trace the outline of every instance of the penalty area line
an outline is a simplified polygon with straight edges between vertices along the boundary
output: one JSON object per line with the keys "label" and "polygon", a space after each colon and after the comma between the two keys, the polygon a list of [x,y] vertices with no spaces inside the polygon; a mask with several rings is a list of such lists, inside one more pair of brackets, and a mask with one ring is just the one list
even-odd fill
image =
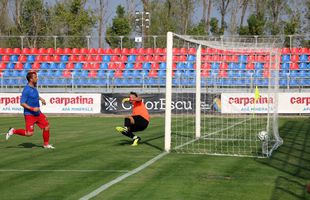
{"label": "penalty area line", "polygon": [[87,200],[96,196],[100,193],[107,189],[113,185],[118,183],[130,176],[135,174],[141,171],[157,161],[169,153],[167,152],[163,152],[152,159],[148,161],[136,168],[132,170],[121,176],[120,176],[113,180],[101,186],[95,190],[88,194],[80,198],[79,200]]}

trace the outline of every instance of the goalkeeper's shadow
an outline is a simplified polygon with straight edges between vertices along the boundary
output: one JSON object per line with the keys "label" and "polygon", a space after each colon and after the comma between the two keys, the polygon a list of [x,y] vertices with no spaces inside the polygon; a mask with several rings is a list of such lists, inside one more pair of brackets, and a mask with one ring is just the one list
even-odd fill
{"label": "goalkeeper's shadow", "polygon": [[[144,140],[142,139],[140,143],[142,145],[147,145],[153,148],[157,149],[161,151],[163,151],[165,150],[161,147],[157,145],[153,144],[152,140],[153,141],[164,137],[163,134],[162,136],[158,136],[158,137],[151,138]],[[132,141],[127,140],[123,140],[118,144],[121,145],[128,145],[132,144]]]}

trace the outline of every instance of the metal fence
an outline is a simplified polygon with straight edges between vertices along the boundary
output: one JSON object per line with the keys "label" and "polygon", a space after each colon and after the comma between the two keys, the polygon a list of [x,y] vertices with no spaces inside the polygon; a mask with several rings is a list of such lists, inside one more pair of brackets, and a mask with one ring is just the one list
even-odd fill
{"label": "metal fence", "polygon": [[[166,36],[159,35],[155,35],[147,36],[139,38],[132,36],[103,37],[101,38],[89,35],[87,36],[0,36],[0,47],[7,48],[42,48],[65,48],[63,47],[72,48],[106,48],[110,47],[129,48],[137,47],[152,48],[166,48]],[[304,35],[281,35],[276,37],[280,37],[285,47],[293,48],[294,47],[310,47],[310,34],[306,34]],[[262,37],[266,38],[266,36],[246,36],[252,38],[257,41]],[[223,36],[226,37],[246,37],[244,36]],[[199,36],[202,37],[211,37],[209,36]]]}

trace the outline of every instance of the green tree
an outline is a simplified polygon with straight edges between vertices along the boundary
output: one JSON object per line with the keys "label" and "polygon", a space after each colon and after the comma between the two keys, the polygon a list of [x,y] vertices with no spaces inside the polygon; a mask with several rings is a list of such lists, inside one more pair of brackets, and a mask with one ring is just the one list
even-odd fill
{"label": "green tree", "polygon": [[58,37],[58,46],[67,47],[86,47],[87,43],[87,38],[84,36],[90,35],[94,26],[96,22],[96,18],[94,14],[91,10],[87,10],[83,7],[85,7],[85,1],[81,0],[70,0],[72,1],[67,1],[63,3],[58,2],[51,10],[50,13],[49,23],[52,26],[49,26],[49,31],[50,35],[60,35],[71,36],[69,37]]}
{"label": "green tree", "polygon": [[191,27],[188,31],[188,35],[207,35],[205,27],[205,21],[203,20],[201,20],[198,24]]}
{"label": "green tree", "polygon": [[213,36],[214,35],[220,35],[222,34],[221,29],[220,30],[218,23],[219,25],[219,20],[216,18],[211,18],[210,23],[210,30]]}
{"label": "green tree", "polygon": [[121,40],[119,36],[124,36],[122,43],[123,47],[130,47],[133,45],[132,44],[128,38],[131,32],[131,28],[130,23],[128,17],[126,17],[126,15],[124,7],[120,5],[118,5],[116,11],[117,16],[113,18],[111,26],[107,27],[106,36],[106,40],[109,45],[113,48],[118,47],[120,47]]}
{"label": "green tree", "polygon": [[264,34],[264,30],[265,20],[263,16],[262,15],[258,15],[252,14],[248,19],[248,21],[247,19],[248,25],[249,35],[262,35]]}

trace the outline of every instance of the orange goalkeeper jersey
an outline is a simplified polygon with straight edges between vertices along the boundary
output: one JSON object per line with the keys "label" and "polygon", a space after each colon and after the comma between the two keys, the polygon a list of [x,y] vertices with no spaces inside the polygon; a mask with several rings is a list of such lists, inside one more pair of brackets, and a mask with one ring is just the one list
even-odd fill
{"label": "orange goalkeeper jersey", "polygon": [[148,112],[143,102],[141,101],[136,101],[132,102],[133,106],[132,115],[140,115],[145,119],[148,121],[150,120],[150,117]]}

